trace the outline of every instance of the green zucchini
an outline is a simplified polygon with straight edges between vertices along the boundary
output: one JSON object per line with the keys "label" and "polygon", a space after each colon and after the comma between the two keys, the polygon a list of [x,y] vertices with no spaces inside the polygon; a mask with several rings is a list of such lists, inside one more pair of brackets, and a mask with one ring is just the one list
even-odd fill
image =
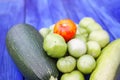
{"label": "green zucchini", "polygon": [[115,78],[118,68],[120,68],[119,66],[120,64],[120,39],[118,39],[112,42],[103,49],[101,54],[97,61],[97,65],[96,68],[92,73],[90,77],[90,80],[115,80]]}
{"label": "green zucchini", "polygon": [[[29,80],[52,80],[54,79],[52,78],[57,78],[59,74],[58,69],[57,71],[56,63],[52,58],[48,57],[48,56],[43,49],[43,38],[37,30],[32,26],[28,24],[19,24],[14,26],[8,31],[6,39],[6,42],[7,48],[10,55],[17,66],[20,70],[23,75]],[[51,77],[52,79],[50,79]]]}

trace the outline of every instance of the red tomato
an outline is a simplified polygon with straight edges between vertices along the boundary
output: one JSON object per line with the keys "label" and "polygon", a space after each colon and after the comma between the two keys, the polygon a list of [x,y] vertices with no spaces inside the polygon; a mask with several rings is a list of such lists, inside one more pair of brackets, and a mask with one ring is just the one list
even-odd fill
{"label": "red tomato", "polygon": [[73,38],[75,36],[77,28],[76,25],[72,20],[68,19],[64,19],[59,21],[55,24],[54,29],[54,33],[60,34],[60,35],[64,37],[62,38],[64,38],[66,42]]}

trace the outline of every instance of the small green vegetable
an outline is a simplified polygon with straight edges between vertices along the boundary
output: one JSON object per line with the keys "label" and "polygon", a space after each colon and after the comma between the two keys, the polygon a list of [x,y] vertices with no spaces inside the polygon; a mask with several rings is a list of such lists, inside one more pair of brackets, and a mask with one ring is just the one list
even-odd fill
{"label": "small green vegetable", "polygon": [[76,66],[76,59],[71,56],[66,56],[68,57],[64,57],[59,59],[58,58],[57,65],[58,70],[64,73],[73,71]]}
{"label": "small green vegetable", "polygon": [[75,38],[73,39],[71,39],[68,43],[68,51],[70,55],[77,58],[85,54],[87,50],[86,45],[87,44],[83,41],[79,39]]}
{"label": "small green vegetable", "polygon": [[102,26],[99,24],[95,22],[96,23],[92,23],[87,26],[87,28],[86,28],[89,33],[93,31],[100,30],[102,30]]}
{"label": "small green vegetable", "polygon": [[79,58],[77,62],[77,66],[78,70],[79,70],[85,74],[89,74],[90,73],[94,70],[96,66],[96,62],[94,58],[90,55],[86,54],[88,55],[84,55]]}
{"label": "small green vegetable", "polygon": [[74,71],[73,71],[70,73],[63,74],[60,80],[85,80],[84,76],[80,71],[76,70]]}
{"label": "small green vegetable", "polygon": [[63,37],[58,34],[53,33],[49,33],[51,34],[48,34],[45,38],[43,42],[43,47],[44,49],[50,57],[57,58],[63,57],[66,53],[67,49],[67,45]]}
{"label": "small green vegetable", "polygon": [[86,29],[89,24],[95,23],[94,19],[90,17],[85,17],[81,19],[79,23],[79,26]]}
{"label": "small green vegetable", "polygon": [[106,46],[109,42],[109,40],[110,38],[108,33],[104,30],[95,30],[97,31],[92,31],[89,35],[88,41],[89,40],[97,41],[101,47],[102,48]]}
{"label": "small green vegetable", "polygon": [[101,51],[101,48],[99,44],[95,41],[88,41],[87,44],[87,54],[91,55],[95,58],[96,58],[100,55]]}
{"label": "small green vegetable", "polygon": [[44,38],[49,34],[50,30],[49,28],[41,28],[39,31],[43,38]]}

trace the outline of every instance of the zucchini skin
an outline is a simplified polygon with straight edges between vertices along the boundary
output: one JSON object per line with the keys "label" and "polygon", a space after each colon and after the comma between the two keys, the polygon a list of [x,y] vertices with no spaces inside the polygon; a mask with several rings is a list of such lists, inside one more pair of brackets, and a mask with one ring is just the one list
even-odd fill
{"label": "zucchini skin", "polygon": [[15,63],[23,75],[23,76],[29,80],[49,80],[51,76],[55,77],[57,78],[59,74],[58,69],[57,71],[56,63],[52,58],[48,57],[48,56],[44,50],[43,49],[43,39],[39,32],[32,26],[28,24],[19,24],[14,26],[8,31],[6,39],[6,45],[9,53]]}
{"label": "zucchini skin", "polygon": [[119,66],[120,64],[120,39],[118,39],[114,41],[109,44],[103,49],[101,54],[97,61],[97,65],[96,68],[90,76],[90,80],[117,80],[115,79],[118,68],[120,68]]}

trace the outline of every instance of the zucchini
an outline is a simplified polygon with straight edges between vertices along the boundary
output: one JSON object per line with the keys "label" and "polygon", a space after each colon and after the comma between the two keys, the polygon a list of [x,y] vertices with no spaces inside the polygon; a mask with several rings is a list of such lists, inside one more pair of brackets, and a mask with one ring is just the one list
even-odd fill
{"label": "zucchini", "polygon": [[[37,30],[32,26],[28,24],[19,24],[17,25],[16,25],[9,30],[7,34],[6,41],[7,48],[10,55],[19,69],[20,69],[21,73],[29,80],[53,80],[53,77],[56,78],[57,78],[59,73],[56,66],[56,60],[55,62],[52,58],[48,57],[48,56],[43,49],[43,38]],[[50,79],[51,77],[52,79]]]}
{"label": "zucchini", "polygon": [[97,65],[96,68],[92,73],[90,77],[90,80],[116,80],[114,79],[115,77],[120,64],[120,39],[118,39],[114,41],[109,44],[103,49],[101,54],[97,61]]}

